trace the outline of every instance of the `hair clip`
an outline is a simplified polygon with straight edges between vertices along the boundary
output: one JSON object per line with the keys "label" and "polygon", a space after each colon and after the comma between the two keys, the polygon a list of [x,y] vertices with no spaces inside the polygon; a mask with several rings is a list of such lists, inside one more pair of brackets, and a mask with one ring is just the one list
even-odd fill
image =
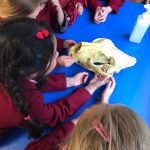
{"label": "hair clip", "polygon": [[25,122],[26,121],[30,119],[31,118],[29,114],[28,116],[24,117]]}
{"label": "hair clip", "polygon": [[92,122],[92,126],[93,125],[95,129],[103,139],[105,142],[109,142],[109,136],[108,136],[104,127],[101,122],[97,119],[96,119]]}
{"label": "hair clip", "polygon": [[40,40],[44,39],[44,38],[49,36],[49,31],[45,29],[42,29],[42,30],[36,33],[36,38],[40,39]]}

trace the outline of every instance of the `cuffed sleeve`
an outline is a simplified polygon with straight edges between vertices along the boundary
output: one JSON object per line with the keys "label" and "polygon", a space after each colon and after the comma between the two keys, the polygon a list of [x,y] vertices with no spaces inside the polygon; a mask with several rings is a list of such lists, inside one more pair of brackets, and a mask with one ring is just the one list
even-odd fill
{"label": "cuffed sleeve", "polygon": [[53,127],[61,123],[66,119],[71,116],[88,101],[91,96],[89,92],[86,89],[82,88],[77,90],[70,95],[66,97],[62,98],[57,101],[53,103],[48,104],[44,104],[44,99],[40,91],[37,90],[35,84],[29,81],[23,82],[23,80],[20,84],[21,91],[21,95],[28,105],[30,116],[34,119],[38,121],[51,127]]}
{"label": "cuffed sleeve", "polygon": [[74,125],[71,121],[69,122],[68,122],[56,129],[52,131],[52,132],[38,140],[32,142],[24,149],[27,150],[58,150],[59,148],[60,143],[62,144],[71,132],[74,127]]}
{"label": "cuffed sleeve", "polygon": [[95,12],[95,11],[98,6],[102,6],[101,2],[98,0],[88,0],[88,6],[91,10]]}
{"label": "cuffed sleeve", "polygon": [[114,14],[118,12],[119,9],[123,4],[125,0],[117,0],[113,1],[115,0],[110,0],[110,1],[107,6],[109,6],[113,9],[112,13],[114,13]]}
{"label": "cuffed sleeve", "polygon": [[40,89],[42,92],[46,92],[55,91],[65,90],[67,85],[66,82],[66,75],[64,73],[60,73],[60,74],[49,75],[48,78],[48,82],[46,86],[44,88]]}

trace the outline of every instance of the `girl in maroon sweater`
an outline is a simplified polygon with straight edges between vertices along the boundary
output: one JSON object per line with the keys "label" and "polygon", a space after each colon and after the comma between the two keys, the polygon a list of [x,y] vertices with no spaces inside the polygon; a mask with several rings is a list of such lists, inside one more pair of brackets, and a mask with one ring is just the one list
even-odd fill
{"label": "girl in maroon sweater", "polygon": [[[53,77],[55,82],[56,83],[51,84],[52,77],[50,78],[48,74],[54,69],[56,64],[56,60],[58,56],[58,52],[56,50],[56,40],[49,26],[47,26],[44,22],[40,22],[36,20],[28,18],[20,18],[16,19],[10,20],[2,24],[0,30],[0,119],[0,137],[10,128],[19,125],[25,126],[28,130],[30,136],[35,138],[41,136],[41,131],[47,127],[53,127],[63,122],[67,118],[75,113],[79,108],[85,104],[97,88],[103,85],[110,80],[108,77],[101,77],[96,76],[90,81],[88,85],[84,88],[79,89],[70,95],[61,99],[54,103],[48,104],[44,104],[43,99],[42,92],[46,92],[58,90],[62,90],[72,86],[77,86],[86,82],[88,77],[88,73],[84,72],[79,73],[76,75],[65,80],[64,79],[64,74],[59,74]],[[59,76],[60,80],[56,80]]]}
{"label": "girl in maroon sweater", "polygon": [[74,125],[71,121],[65,124],[48,135],[39,140],[31,142],[26,148],[25,150],[150,150],[150,141],[149,143],[150,136],[150,132],[147,125],[144,122],[137,114],[130,109],[124,106],[119,105],[99,104],[94,106],[83,113],[79,119],[77,124],[73,130],[70,137],[68,131],[72,130]]}
{"label": "girl in maroon sweater", "polygon": [[[53,26],[52,23],[56,24],[57,16],[54,16],[57,14],[53,14],[54,10],[55,7],[53,5],[53,9],[52,11],[50,5],[51,7],[51,1],[47,2],[47,0],[12,0],[14,1],[8,0],[1,0],[0,3],[0,24],[4,21],[10,18],[24,17],[29,16],[27,17],[34,18],[40,20],[46,21],[48,24]],[[59,38],[57,38],[57,48],[58,52],[62,53],[64,50],[75,44],[76,44],[76,42],[72,40],[66,40]],[[57,58],[57,62],[58,66],[62,66],[69,67],[76,61],[73,59],[69,56],[62,55]],[[49,20],[49,17],[53,17],[56,19],[52,20]],[[41,13],[40,12],[41,10],[43,10]],[[46,7],[50,7],[50,8],[46,8]],[[39,13],[41,14],[39,15],[38,15]],[[55,24],[54,26],[56,27]]]}
{"label": "girl in maroon sweater", "polygon": [[42,2],[39,4],[40,10],[39,8],[35,9],[35,11],[30,15],[35,15],[35,16],[37,19],[45,21],[52,26],[53,30],[57,32],[65,32],[69,25],[72,25],[75,20],[76,19],[78,15],[82,15],[84,7],[88,6],[86,0],[39,0]]}
{"label": "girl in maroon sweater", "polygon": [[[83,11],[83,7],[86,7],[87,5],[86,0],[12,0],[14,1],[6,0],[1,0],[0,5],[2,5],[2,6],[0,9],[1,13],[0,14],[3,14],[3,18],[7,12],[6,10],[8,10],[12,14],[9,16],[14,16],[12,15],[18,16],[19,13],[22,16],[24,16],[24,14],[28,15],[33,18],[47,22],[52,28],[55,32],[65,32],[69,25],[73,24],[78,15],[82,15]],[[14,15],[13,13],[14,11],[15,13]]]}
{"label": "girl in maroon sweater", "polygon": [[[95,15],[94,16],[94,21],[97,25],[98,24],[101,22],[105,22],[109,13],[114,13],[115,15],[118,11],[120,7],[121,7],[125,0],[87,0],[88,4],[88,6],[93,12],[94,10]],[[100,1],[103,1],[105,3],[107,4],[104,4]]]}

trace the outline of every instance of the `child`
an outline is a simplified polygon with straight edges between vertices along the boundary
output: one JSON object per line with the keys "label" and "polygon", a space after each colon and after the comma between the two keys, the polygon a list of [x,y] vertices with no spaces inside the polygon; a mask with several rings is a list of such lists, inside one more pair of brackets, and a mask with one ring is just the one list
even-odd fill
{"label": "child", "polygon": [[[37,16],[36,17],[37,19],[45,21],[52,26],[53,30],[56,32],[65,32],[69,25],[72,25],[75,20],[76,19],[78,15],[82,15],[84,7],[88,6],[86,0],[44,0],[48,2],[45,5],[45,7],[41,5],[41,10]],[[36,11],[35,9],[34,13]],[[43,2],[42,0],[41,3]]]}
{"label": "child", "polygon": [[111,12],[115,14],[117,13],[120,7],[121,7],[125,0],[105,0],[107,4],[105,5],[104,5],[99,1],[101,0],[88,0],[88,6],[93,12],[94,10],[95,15],[94,16],[94,21],[97,25],[98,24],[101,22],[105,22],[109,13],[111,13]]}
{"label": "child", "polygon": [[[59,90],[63,90],[69,87],[77,86],[86,82],[88,77],[88,73],[84,72],[79,73],[72,77],[65,79],[63,74],[59,74],[54,77],[55,81],[52,85],[51,80],[48,74],[55,68],[56,62],[58,55],[56,44],[56,40],[49,26],[47,26],[44,22],[40,22],[33,19],[27,18],[20,18],[16,19],[10,20],[2,24],[0,28],[0,119],[0,137],[10,128],[19,125],[27,127],[30,136],[35,138],[40,137],[42,130],[46,127],[53,127],[63,122],[67,118],[75,113],[79,108],[85,104],[97,88],[103,85],[110,80],[108,77],[99,77],[95,76],[89,83],[85,88],[78,89],[74,93],[51,104],[43,104],[43,98],[41,92],[46,92]],[[58,77],[60,80],[55,79]]]}
{"label": "child", "polygon": [[5,16],[7,14],[11,16],[9,17],[18,16],[24,16],[28,15],[30,17],[45,21],[52,27],[55,32],[65,32],[69,25],[73,24],[78,15],[82,15],[83,11],[83,7],[86,7],[87,5],[86,0],[35,0],[12,0],[14,1],[8,0],[1,0],[0,5],[0,14]]}
{"label": "child", "polygon": [[[0,3],[0,21],[1,23],[6,20],[10,18],[23,17],[30,16],[28,17],[34,18],[38,15],[39,11],[45,7],[45,1],[47,4],[47,1],[43,0],[24,0],[12,0],[14,1],[8,0],[1,0]],[[76,42],[72,40],[66,40],[58,38],[57,39],[57,49],[60,53],[64,51],[64,49],[68,48],[73,45],[77,43]],[[76,61],[69,56],[59,56],[57,60],[59,66],[69,67],[70,66]]]}
{"label": "child", "polygon": [[[38,141],[33,141],[27,146],[25,150],[35,150],[33,149],[40,150],[150,150],[150,132],[148,128],[141,118],[134,112],[130,109],[124,106],[119,105],[99,104],[89,109],[83,113],[74,129],[74,123],[70,121],[59,128],[55,130],[50,134],[44,137]],[[73,129],[70,137],[66,140],[64,137],[68,137],[69,133]]]}

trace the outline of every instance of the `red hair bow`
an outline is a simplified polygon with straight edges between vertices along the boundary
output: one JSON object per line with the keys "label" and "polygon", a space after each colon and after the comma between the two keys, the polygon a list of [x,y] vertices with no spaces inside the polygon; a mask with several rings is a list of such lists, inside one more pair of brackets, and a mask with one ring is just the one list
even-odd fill
{"label": "red hair bow", "polygon": [[40,30],[42,31],[37,32],[36,37],[37,38],[41,40],[44,39],[44,38],[49,36],[49,31],[45,29]]}

